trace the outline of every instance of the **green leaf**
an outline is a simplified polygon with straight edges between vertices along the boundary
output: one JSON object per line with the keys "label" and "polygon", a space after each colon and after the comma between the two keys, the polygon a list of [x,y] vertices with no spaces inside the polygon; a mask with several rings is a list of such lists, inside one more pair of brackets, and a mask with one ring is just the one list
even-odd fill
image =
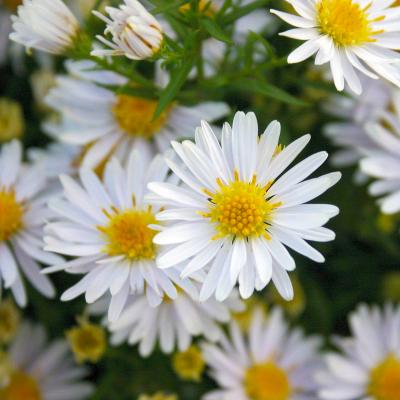
{"label": "green leaf", "polygon": [[171,75],[169,83],[165,89],[161,93],[159,101],[153,117],[153,120],[157,119],[162,113],[166,108],[174,99],[185,82],[189,74],[193,67],[193,58],[185,60],[181,63],[180,67],[174,70]]}
{"label": "green leaf", "polygon": [[231,12],[226,14],[222,19],[223,25],[232,23],[242,17],[247,15],[255,10],[265,6],[271,1],[269,0],[257,0],[247,5],[238,7],[234,10]]}
{"label": "green leaf", "polygon": [[224,42],[228,44],[232,44],[234,43],[225,33],[221,28],[215,21],[215,20],[209,18],[205,18],[201,20],[201,24],[207,31],[211,36],[220,41]]}
{"label": "green leaf", "polygon": [[179,0],[175,1],[168,2],[165,4],[159,5],[157,6],[153,9],[151,11],[152,14],[156,14],[165,13],[171,10],[176,9],[177,9],[184,4],[187,3],[187,0]]}
{"label": "green leaf", "polygon": [[240,90],[253,92],[273,98],[292,105],[303,106],[307,106],[308,103],[293,96],[285,91],[274,85],[268,83],[253,79],[249,78],[243,78],[234,83],[233,81],[232,86],[233,86]]}

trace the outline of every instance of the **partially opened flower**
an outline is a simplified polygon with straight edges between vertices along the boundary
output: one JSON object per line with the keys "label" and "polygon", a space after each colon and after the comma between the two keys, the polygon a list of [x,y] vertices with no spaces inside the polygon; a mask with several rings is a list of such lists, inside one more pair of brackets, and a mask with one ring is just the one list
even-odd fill
{"label": "partially opened flower", "polygon": [[376,400],[396,400],[400,398],[400,342],[399,338],[400,326],[400,306],[395,307],[388,305],[382,310],[377,307],[368,307],[362,304],[355,312],[351,314],[349,320],[352,336],[348,338],[336,338],[336,344],[340,353],[331,353],[326,356],[326,370],[320,371],[317,375],[320,386],[318,399],[326,400],[357,400],[361,399]]}
{"label": "partially opened flower", "polygon": [[232,312],[243,311],[244,305],[239,299],[238,292],[233,292],[227,300],[221,303],[212,298],[205,302],[199,302],[198,284],[192,282],[178,291],[178,295],[172,299],[166,295],[163,302],[158,307],[151,307],[143,295],[135,295],[130,297],[129,302],[119,318],[115,322],[109,323],[109,328],[112,333],[111,344],[118,345],[125,342],[131,345],[139,344],[139,353],[145,357],[152,353],[158,343],[162,352],[169,354],[176,348],[180,351],[184,351],[188,349],[194,337],[201,336],[212,342],[218,341],[222,338],[223,332],[221,324],[230,322]]}
{"label": "partially opened flower", "polygon": [[372,195],[381,197],[379,204],[383,213],[388,214],[393,214],[400,211],[400,91],[398,90],[391,96],[391,111],[382,112],[378,121],[369,123],[365,131],[370,140],[376,145],[376,150],[365,155],[360,164],[362,171],[369,176],[378,179],[371,184],[369,190]]}
{"label": "partially opened flower", "polygon": [[337,207],[324,204],[304,204],[323,193],[340,179],[340,173],[331,173],[317,178],[306,180],[327,158],[327,152],[317,153],[307,158],[285,173],[284,172],[309,142],[310,134],[298,139],[281,151],[279,144],[280,126],[278,122],[272,122],[260,138],[255,114],[238,112],[235,116],[232,129],[227,123],[223,128],[221,144],[205,120],[196,132],[195,143],[187,140],[182,143],[172,142],[173,147],[182,163],[177,163],[167,157],[167,163],[175,174],[184,182],[185,186],[180,186],[169,183],[150,183],[149,188],[154,194],[148,198],[169,208],[157,214],[157,220],[173,222],[154,237],[154,242],[161,246],[169,245],[158,255],[157,263],[161,269],[181,264],[182,276],[189,276],[196,271],[204,269],[207,273],[201,293],[201,300],[205,300],[215,293],[218,300],[225,300],[237,282],[243,298],[249,298],[255,289],[262,290],[272,279],[283,297],[292,299],[293,290],[287,271],[295,270],[295,261],[287,250],[286,246],[318,262],[323,262],[325,258],[305,241],[332,241],[335,233],[323,227],[338,211]]}
{"label": "partially opened flower", "polygon": [[33,286],[46,297],[53,297],[55,293],[54,288],[49,279],[41,273],[39,263],[49,264],[62,262],[62,258],[42,250],[42,238],[44,221],[51,216],[46,206],[49,197],[46,191],[46,176],[41,163],[30,165],[22,164],[22,148],[20,142],[14,141],[9,144],[4,145],[0,154],[0,284],[11,290],[18,305],[25,306],[27,299],[22,277],[22,272]]}
{"label": "partially opened flower", "polygon": [[288,62],[293,63],[300,62],[316,54],[315,64],[319,65],[330,63],[334,83],[339,91],[343,90],[346,82],[352,91],[359,95],[363,90],[357,72],[365,74],[372,78],[377,79],[379,75],[400,87],[400,72],[399,55],[395,50],[400,50],[400,43],[398,39],[400,31],[400,12],[398,7],[391,7],[396,4],[396,0],[380,1],[348,0],[287,0],[293,7],[299,15],[295,15],[277,10],[270,11],[297,28],[282,33],[283,36],[307,41],[289,55]]}
{"label": "partially opened flower", "polygon": [[[107,25],[104,33],[105,37],[101,36],[97,36],[98,40],[104,44],[110,49],[96,49],[92,51],[92,55],[99,56],[122,56],[135,60],[140,60],[149,58],[156,54],[160,49],[163,41],[163,34],[161,26],[158,22],[145,8],[138,0],[124,0],[124,4],[120,5],[119,8],[111,7],[106,7],[107,17],[97,11],[92,12],[98,17],[104,21]],[[111,41],[106,38],[108,33],[113,37]]]}
{"label": "partially opened flower", "polygon": [[168,270],[161,270],[156,267],[155,260],[159,250],[153,242],[153,237],[157,232],[152,225],[156,223],[155,214],[161,206],[144,201],[147,182],[167,180],[168,169],[161,155],[147,161],[137,150],[130,155],[127,165],[123,167],[116,159],[112,159],[105,168],[103,181],[90,169],[81,169],[79,174],[81,183],[66,175],[60,176],[64,192],[63,198],[55,198],[50,203],[50,207],[56,214],[55,220],[47,225],[45,238],[46,250],[74,257],[76,259],[63,263],[58,263],[45,271],[50,272],[64,270],[69,273],[85,275],[81,280],[62,295],[61,299],[66,302],[84,293],[87,303],[94,302],[107,292],[111,293],[111,300],[109,306],[109,320],[117,319],[131,293],[144,293],[153,308],[161,303],[165,295],[173,299],[177,297],[179,287],[183,288],[190,284],[187,280],[180,279],[179,273],[172,268]]}
{"label": "partially opened flower", "polygon": [[42,326],[34,325],[25,321],[6,354],[6,359],[2,362],[7,362],[9,373],[5,380],[5,384],[0,385],[0,399],[5,400],[80,400],[87,399],[93,391],[93,386],[81,380],[87,375],[87,369],[79,367],[74,363],[72,355],[69,351],[66,340],[60,340],[48,343],[45,331]]}
{"label": "partially opened flower", "polygon": [[17,16],[12,17],[14,32],[10,34],[10,39],[25,46],[28,50],[34,48],[46,52],[54,54],[62,54],[71,47],[79,31],[79,24],[76,18],[62,0],[24,0],[22,5],[18,7],[18,11]]}
{"label": "partially opened flower", "polygon": [[313,376],[321,366],[318,350],[321,340],[317,337],[308,338],[298,329],[290,329],[280,309],[274,308],[267,320],[259,310],[254,312],[251,325],[247,334],[243,334],[238,325],[233,321],[230,326],[230,337],[224,337],[220,345],[206,343],[202,345],[203,355],[210,370],[211,377],[217,382],[219,388],[204,395],[203,400],[297,400],[316,399],[316,383]]}
{"label": "partially opened flower", "polygon": [[[57,86],[51,90],[47,98],[47,103],[61,114],[62,120],[61,124],[52,124],[51,129],[52,136],[58,136],[59,140],[69,144],[86,146],[86,150],[83,156],[82,165],[88,168],[96,168],[112,155],[124,161],[134,147],[151,156],[157,151],[165,151],[170,145],[170,141],[179,137],[185,137],[192,136],[195,128],[201,119],[206,118],[212,121],[219,119],[226,115],[230,109],[225,103],[215,102],[208,102],[189,107],[174,103],[163,112],[157,119],[152,120],[157,104],[156,100],[121,94],[117,94],[95,84],[110,85],[122,85],[126,83],[126,79],[119,75],[106,71],[90,71],[95,65],[91,62],[84,61],[77,63],[68,63],[67,68],[74,77],[60,76],[57,80]],[[156,79],[157,86],[162,86],[166,78],[165,74],[157,68]]]}

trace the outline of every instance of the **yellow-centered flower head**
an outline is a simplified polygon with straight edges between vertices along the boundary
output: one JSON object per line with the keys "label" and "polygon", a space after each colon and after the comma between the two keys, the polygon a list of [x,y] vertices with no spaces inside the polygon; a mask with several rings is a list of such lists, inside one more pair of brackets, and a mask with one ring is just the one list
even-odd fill
{"label": "yellow-centered flower head", "polygon": [[7,241],[22,228],[23,224],[23,216],[24,210],[23,205],[19,203],[16,199],[14,191],[0,187],[0,242]]}
{"label": "yellow-centered flower head", "polygon": [[393,355],[389,355],[379,366],[372,370],[370,377],[370,381],[368,393],[374,400],[396,400],[400,399],[400,360]]}
{"label": "yellow-centered flower head", "polygon": [[[198,4],[198,11],[203,14],[207,16],[211,17],[215,16],[216,8],[215,4],[213,4],[212,0],[200,0]],[[192,6],[189,1],[188,3],[184,4],[180,6],[179,11],[182,13],[186,13],[191,10],[192,10]]]}
{"label": "yellow-centered flower head", "polygon": [[143,394],[139,396],[138,400],[178,400],[178,397],[175,395],[169,395],[162,392],[157,392],[156,394],[152,395]]}
{"label": "yellow-centered flower head", "polygon": [[22,136],[25,129],[24,117],[23,114],[22,109],[19,103],[9,99],[4,98],[0,98],[0,142],[8,141]]}
{"label": "yellow-centered flower head", "polygon": [[7,299],[0,303],[0,344],[3,343],[7,344],[14,338],[18,330],[20,322],[20,314],[17,308],[11,300]]}
{"label": "yellow-centered flower head", "polygon": [[0,388],[0,399],[5,400],[44,400],[41,393],[38,383],[29,375],[22,371],[17,370],[12,373],[8,382],[3,388]]}
{"label": "yellow-centered flower head", "polygon": [[200,382],[203,373],[205,368],[205,362],[203,358],[202,353],[199,348],[195,346],[191,346],[186,351],[175,353],[172,359],[172,364],[173,368],[176,373],[182,380]]}

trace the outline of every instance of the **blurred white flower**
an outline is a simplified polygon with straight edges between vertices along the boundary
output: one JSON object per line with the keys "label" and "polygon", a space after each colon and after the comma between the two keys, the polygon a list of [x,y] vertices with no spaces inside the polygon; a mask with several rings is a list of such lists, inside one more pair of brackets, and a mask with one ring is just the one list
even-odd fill
{"label": "blurred white flower", "polygon": [[[107,17],[97,11],[92,11],[95,15],[104,21],[107,25],[103,36],[98,35],[97,39],[111,49],[96,49],[92,51],[92,55],[97,56],[123,56],[135,60],[140,60],[149,58],[156,54],[161,48],[163,40],[163,32],[161,26],[158,22],[146,9],[138,0],[124,0],[124,4],[120,5],[119,8],[111,7],[106,7]],[[107,34],[111,34],[112,42],[106,38]]]}

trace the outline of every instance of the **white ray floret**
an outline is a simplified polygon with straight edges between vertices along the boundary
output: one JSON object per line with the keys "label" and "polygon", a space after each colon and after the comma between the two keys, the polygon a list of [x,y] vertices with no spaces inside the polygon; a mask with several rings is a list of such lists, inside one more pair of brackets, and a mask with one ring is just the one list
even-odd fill
{"label": "white ray floret", "polygon": [[150,182],[167,180],[168,169],[162,156],[157,156],[149,162],[137,151],[132,151],[125,168],[116,159],[112,159],[105,167],[103,182],[92,170],[82,168],[79,173],[80,183],[68,176],[61,176],[61,181],[64,191],[63,199],[54,199],[49,206],[56,213],[56,218],[46,226],[46,250],[74,257],[74,260],[49,267],[45,272],[53,272],[64,270],[69,273],[85,275],[81,280],[62,295],[61,299],[66,302],[84,293],[87,303],[94,302],[107,292],[111,294],[109,309],[109,319],[114,320],[119,317],[130,293],[145,293],[150,305],[154,307],[161,303],[166,293],[173,300],[178,294],[176,287],[185,287],[189,284],[188,280],[182,280],[174,269],[161,270],[156,267],[155,260],[159,248],[151,242],[156,232],[151,226],[156,223],[155,214],[162,207],[145,201],[146,185]]}
{"label": "white ray floret", "polygon": [[12,17],[13,27],[13,31],[10,35],[10,39],[25,46],[28,49],[35,49],[54,54],[62,54],[68,49],[73,46],[74,41],[77,37],[80,27],[76,18],[62,0],[23,0],[23,4],[18,7],[17,15]]}
{"label": "white ray floret", "polygon": [[[126,78],[107,71],[93,71],[94,63],[86,61],[66,64],[71,76],[60,76],[57,80],[57,86],[51,90],[47,98],[47,103],[61,114],[61,124],[51,124],[51,135],[66,143],[74,145],[87,146],[82,159],[82,166],[89,168],[96,168],[112,155],[124,161],[134,146],[151,157],[157,151],[165,151],[170,145],[170,141],[182,136],[191,136],[202,118],[206,118],[212,121],[220,119],[230,111],[226,103],[214,102],[205,102],[192,107],[188,107],[175,103],[169,108],[157,119],[153,122],[153,116],[158,101],[125,95],[119,95],[96,84],[121,86],[126,83]],[[165,84],[166,76],[162,69],[157,69],[156,84],[160,87]]]}
{"label": "white ray floret", "polygon": [[336,88],[341,92],[347,83],[350,89],[358,95],[362,92],[361,82],[357,74],[360,72],[374,79],[382,77],[400,87],[400,71],[399,54],[395,50],[400,50],[400,7],[394,7],[396,0],[373,1],[357,0],[287,0],[293,7],[298,15],[275,10],[270,10],[295,28],[280,34],[290,38],[307,41],[289,55],[288,63],[298,63],[316,54],[315,63],[319,65],[329,63]]}
{"label": "white ray floret", "polygon": [[11,290],[18,305],[22,307],[26,305],[27,299],[22,276],[24,275],[33,286],[43,295],[50,298],[54,297],[55,291],[49,279],[40,272],[40,263],[49,264],[58,263],[64,260],[60,257],[43,251],[42,237],[45,220],[51,216],[46,204],[51,194],[47,192],[45,171],[41,163],[29,165],[22,163],[22,146],[18,141],[14,141],[9,144],[3,146],[0,155],[0,292],[2,286]]}
{"label": "white ray floret", "polygon": [[9,373],[3,376],[6,371],[2,370],[2,380],[4,377],[4,383],[0,388],[0,396],[4,395],[6,400],[83,400],[88,398],[94,391],[93,385],[82,380],[88,375],[88,370],[84,367],[76,365],[69,349],[68,343],[64,340],[59,340],[49,343],[44,328],[39,325],[34,325],[25,321],[20,328],[19,332],[6,353],[1,354],[4,362],[4,354],[9,365]]}
{"label": "white ray floret", "polygon": [[325,258],[305,241],[328,241],[334,239],[334,233],[322,226],[338,213],[337,207],[324,204],[304,204],[322,194],[340,179],[340,173],[331,173],[317,178],[306,180],[327,158],[327,152],[317,153],[307,158],[286,172],[284,172],[309,142],[310,134],[301,137],[279,152],[280,124],[275,121],[270,124],[263,135],[259,138],[257,120],[254,113],[245,114],[239,111],[235,116],[232,129],[228,123],[224,125],[221,145],[208,124],[204,120],[196,132],[195,143],[187,140],[182,143],[173,142],[173,147],[181,162],[177,163],[167,157],[167,163],[175,174],[185,183],[184,187],[166,183],[150,183],[149,188],[153,193],[148,199],[169,207],[157,215],[158,221],[172,221],[171,225],[162,229],[154,238],[154,243],[165,247],[156,261],[161,269],[184,263],[181,276],[189,276],[196,271],[203,269],[208,273],[201,292],[201,300],[208,299],[214,292],[218,300],[225,300],[237,282],[243,298],[249,298],[255,289],[261,290],[272,280],[283,297],[290,300],[294,294],[287,271],[295,270],[295,262],[285,246],[317,262],[323,262]]}
{"label": "white ray floret", "polygon": [[339,352],[326,355],[326,369],[321,371],[317,375],[320,387],[318,399],[327,400],[396,400],[400,398],[400,307],[388,305],[382,309],[361,305],[355,312],[351,314],[349,320],[352,336],[348,338],[336,338],[336,344]]}
{"label": "white ray floret", "polygon": [[[124,0],[124,3],[117,8],[113,7],[105,7],[109,18],[97,11],[92,12],[107,24],[104,34],[106,36],[97,36],[98,40],[108,47],[108,49],[96,49],[92,51],[92,55],[97,56],[125,56],[130,59],[139,60],[150,58],[160,50],[163,42],[163,32],[161,26],[158,22],[145,8],[138,0]],[[108,34],[112,36],[111,40],[106,39]]]}
{"label": "white ray floret", "polygon": [[321,341],[318,337],[305,337],[302,331],[298,329],[290,329],[280,309],[275,308],[266,320],[260,310],[255,309],[248,333],[244,334],[235,322],[231,323],[229,332],[231,337],[224,337],[219,346],[206,343],[202,345],[203,355],[210,370],[211,377],[217,382],[219,388],[204,395],[203,400],[262,400],[266,399],[287,400],[307,400],[316,399],[316,383],[313,376],[320,367],[321,361],[317,351]]}

